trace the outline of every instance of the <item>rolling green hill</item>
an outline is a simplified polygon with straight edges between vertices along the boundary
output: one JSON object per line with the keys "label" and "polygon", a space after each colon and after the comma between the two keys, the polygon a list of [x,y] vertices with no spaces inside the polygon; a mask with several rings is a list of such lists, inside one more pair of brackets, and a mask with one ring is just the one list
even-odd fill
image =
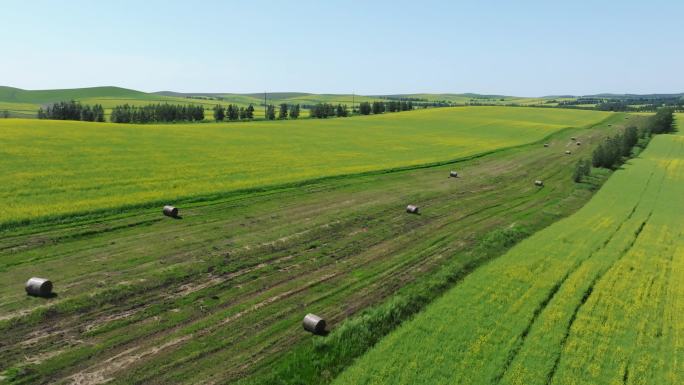
{"label": "rolling green hill", "polygon": [[103,104],[108,114],[111,108],[116,105],[126,103],[136,105],[161,102],[174,103],[188,103],[184,98],[171,98],[129,89],[117,87],[102,87],[48,90],[25,90],[9,87],[0,87],[0,111],[8,110],[13,117],[35,118],[38,110],[41,106],[61,101],[77,100],[87,104]]}
{"label": "rolling green hill", "polygon": [[16,88],[0,86],[0,102],[42,104],[58,102],[59,101],[104,98],[132,99],[139,100],[154,99],[158,97],[153,95],[139,91],[117,87],[101,87],[66,89],[44,90],[24,90]]}

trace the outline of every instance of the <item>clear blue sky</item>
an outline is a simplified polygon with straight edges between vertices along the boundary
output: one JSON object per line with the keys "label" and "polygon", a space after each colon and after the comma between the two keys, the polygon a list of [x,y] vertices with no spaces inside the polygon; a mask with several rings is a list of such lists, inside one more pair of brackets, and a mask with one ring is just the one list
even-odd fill
{"label": "clear blue sky", "polygon": [[73,1],[3,0],[0,4],[0,85],[37,89],[114,85],[147,91],[228,92],[291,91],[375,94],[427,92],[471,92],[529,96],[560,94],[684,92],[684,0],[506,1],[190,1]]}

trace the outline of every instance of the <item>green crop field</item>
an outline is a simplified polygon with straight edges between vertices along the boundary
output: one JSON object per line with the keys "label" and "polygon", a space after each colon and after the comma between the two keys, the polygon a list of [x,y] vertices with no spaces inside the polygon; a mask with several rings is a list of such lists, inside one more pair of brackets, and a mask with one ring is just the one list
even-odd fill
{"label": "green crop field", "polygon": [[684,135],[662,135],[655,138],[643,153],[615,174],[589,203],[574,215],[553,225],[522,242],[505,255],[476,271],[419,315],[390,335],[336,380],[334,384],[526,384],[655,384],[672,385],[684,383],[684,230]]}
{"label": "green crop field", "polygon": [[551,109],[488,107],[434,109],[343,119],[212,124],[128,125],[101,123],[8,119],[0,120],[0,158],[0,199],[4,202],[0,224],[147,203],[171,202],[186,197],[211,194],[232,190],[267,186],[334,175],[347,174],[449,160],[539,140],[565,127],[581,127],[593,124],[613,115],[601,112]]}
{"label": "green crop field", "polygon": [[[267,169],[265,180],[291,170],[297,157],[307,157],[322,175],[348,167],[375,167],[447,159],[478,148],[482,151],[547,136],[548,147],[532,143],[457,162],[426,167],[322,179],[301,184],[226,195],[180,204],[182,220],[162,217],[159,207],[139,207],[88,217],[69,217],[0,229],[0,382],[13,384],[68,383],[159,384],[230,383],[240,379],[268,375],[289,352],[320,340],[301,330],[301,317],[310,311],[325,316],[333,332],[326,341],[334,341],[336,329],[351,330],[354,336],[381,338],[381,332],[364,328],[371,317],[362,310],[382,305],[399,293],[417,293],[419,286],[433,297],[480,265],[501,255],[512,243],[579,209],[608,175],[597,172],[589,184],[576,184],[570,179],[576,159],[589,157],[596,145],[622,127],[625,115],[553,110],[480,108],[424,111],[358,119],[252,125],[244,132],[218,125],[116,126],[59,122],[42,130],[26,123],[35,156],[17,139],[9,148],[26,152],[12,167],[27,166],[35,173],[51,163],[69,164],[81,184],[91,178],[113,198],[125,192],[112,183],[136,187],[142,170],[165,150],[165,162],[183,170],[155,176],[159,187],[173,183],[186,172],[208,168],[215,178],[230,167],[229,155],[248,166],[239,151],[244,147]],[[29,276],[46,276],[54,282],[56,296],[49,298],[27,297],[22,286]],[[86,192],[62,192],[42,186],[27,193],[49,201],[63,196],[65,206],[76,203]],[[356,165],[340,155],[347,152],[370,162]],[[421,215],[405,214],[408,202],[421,206]],[[565,125],[579,126],[608,117],[590,128],[559,129]],[[174,138],[174,151],[164,149],[166,137]],[[125,166],[136,172],[133,179],[126,179]],[[448,178],[451,169],[459,170],[461,178]],[[544,179],[545,188],[534,186],[534,179]],[[582,139],[581,148],[569,139],[574,136]],[[247,134],[255,135],[256,142],[247,142]],[[318,150],[305,151],[298,142]],[[43,176],[59,171],[54,165]],[[353,345],[356,352],[363,352],[363,345]],[[573,157],[563,154],[572,145]],[[266,132],[278,140],[266,141]]]}

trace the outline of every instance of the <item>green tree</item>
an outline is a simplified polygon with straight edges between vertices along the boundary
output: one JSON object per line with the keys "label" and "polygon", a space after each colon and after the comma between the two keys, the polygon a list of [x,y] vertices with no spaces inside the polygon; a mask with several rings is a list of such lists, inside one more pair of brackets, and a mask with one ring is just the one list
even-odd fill
{"label": "green tree", "polygon": [[373,114],[380,114],[384,112],[385,110],[385,104],[382,102],[378,101],[374,101],[372,104],[372,110]]}
{"label": "green tree", "polygon": [[239,109],[237,105],[229,104],[227,107],[226,111],[226,115],[229,120],[234,121],[238,120],[239,118]]}
{"label": "green tree", "polygon": [[359,105],[359,113],[363,115],[368,115],[370,114],[372,110],[371,106],[369,102],[361,102]]}
{"label": "green tree", "polygon": [[213,109],[213,113],[214,119],[218,122],[223,121],[225,117],[225,108],[221,105],[215,105]]}
{"label": "green tree", "polygon": [[283,103],[279,105],[278,119],[287,119],[288,115],[288,105],[285,103]]}
{"label": "green tree", "polygon": [[593,152],[592,155],[592,163],[594,167],[604,167],[605,161],[605,157],[606,153],[605,146],[602,142]]}
{"label": "green tree", "polygon": [[255,109],[253,105],[251,104],[249,104],[245,111],[245,115],[247,119],[253,119],[254,117],[254,113]]}
{"label": "green tree", "polygon": [[269,104],[267,107],[265,114],[265,119],[268,120],[274,120],[276,116],[275,111],[275,106]]}
{"label": "green tree", "polygon": [[291,119],[296,119],[299,117],[300,113],[300,106],[301,105],[297,104],[291,107],[289,114]]}
{"label": "green tree", "polygon": [[[2,113],[3,118],[7,119],[8,117],[9,119],[10,114],[8,110],[4,110]],[[39,111],[39,115],[42,110],[41,108]]]}
{"label": "green tree", "polygon": [[338,104],[336,108],[336,116],[339,117],[346,117],[349,115],[349,111],[347,105]]}
{"label": "green tree", "polygon": [[658,110],[655,115],[651,117],[649,127],[650,125],[650,131],[654,134],[658,134],[674,132],[675,128],[674,123],[674,109],[669,107],[663,107]]}
{"label": "green tree", "polygon": [[584,177],[590,175],[591,171],[591,165],[589,161],[585,159],[579,159],[575,166],[575,169],[573,173],[573,180],[578,183],[581,182]]}

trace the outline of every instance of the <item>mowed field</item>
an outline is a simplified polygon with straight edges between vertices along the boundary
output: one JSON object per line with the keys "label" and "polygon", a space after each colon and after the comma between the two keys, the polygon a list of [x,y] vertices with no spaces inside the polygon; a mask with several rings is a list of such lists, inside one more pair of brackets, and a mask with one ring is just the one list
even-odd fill
{"label": "mowed field", "polygon": [[[108,215],[65,219],[4,229],[0,234],[0,372],[0,381],[18,384],[50,383],[117,384],[229,383],[249,375],[266,374],[294,348],[319,339],[301,331],[301,318],[310,311],[328,319],[332,338],[343,321],[413,285],[442,275],[449,283],[497,255],[507,242],[489,249],[488,242],[499,234],[529,234],[577,210],[593,193],[587,185],[574,184],[570,177],[578,157],[589,157],[593,148],[626,121],[623,114],[614,114],[594,128],[554,129],[552,124],[522,124],[516,133],[532,132],[531,139],[551,133],[548,148],[537,143],[509,149],[465,161],[422,168],[327,179],[300,185],[231,195],[180,205],[182,219],[163,218],[158,207],[134,209]],[[416,124],[408,146],[415,142],[422,151],[440,151],[439,140],[451,141],[448,130]],[[50,299],[27,297],[22,286],[29,276],[46,276],[54,281],[56,296]],[[459,130],[459,137],[490,139],[487,134],[507,135],[509,143],[516,143],[513,133],[497,126],[495,108],[490,123]],[[357,126],[360,139],[373,140],[375,130]],[[421,206],[421,216],[404,213],[408,202]],[[417,129],[433,133],[433,142],[424,142]],[[460,171],[460,179],[447,177],[452,168]],[[533,186],[534,179],[543,179],[546,187]],[[571,135],[583,140],[580,148],[570,139]],[[475,114],[484,110],[452,112]],[[344,124],[363,120],[338,120]],[[93,147],[82,144],[81,152]],[[397,128],[398,135],[410,129]],[[563,154],[570,147],[573,156]]]}
{"label": "mowed field", "polygon": [[608,117],[610,113],[571,110],[493,107],[429,109],[383,115],[340,119],[261,122],[233,124],[123,125],[101,123],[8,119],[0,120],[0,199],[4,202],[0,225],[9,223],[144,204],[153,204],[241,189],[269,186],[335,175],[365,172],[455,159],[539,140],[565,127],[581,127],[597,123]]}
{"label": "mowed field", "polygon": [[592,200],[577,213],[528,238],[502,257],[479,269],[418,316],[387,337],[338,379],[334,384],[432,384],[453,383],[476,384],[651,384],[674,385],[684,383],[684,229],[684,135],[662,135],[655,138],[641,155],[616,172]]}

